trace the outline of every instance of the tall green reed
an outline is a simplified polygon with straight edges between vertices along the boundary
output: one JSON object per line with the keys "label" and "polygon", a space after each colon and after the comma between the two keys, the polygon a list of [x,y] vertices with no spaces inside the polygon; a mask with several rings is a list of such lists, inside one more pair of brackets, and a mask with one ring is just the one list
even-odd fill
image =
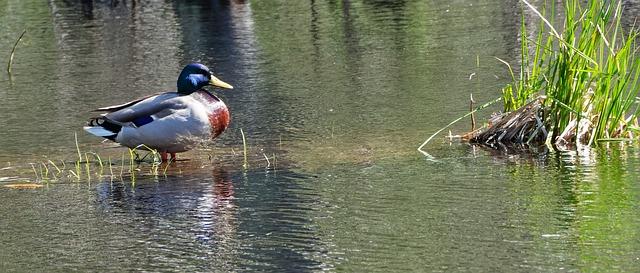
{"label": "tall green reed", "polygon": [[622,11],[622,1],[606,1],[590,0],[583,4],[577,0],[566,0],[564,7],[564,21],[560,32],[554,26],[555,10],[554,1],[545,1],[540,11],[525,0],[521,0],[541,21],[534,37],[529,39],[524,6],[521,26],[522,54],[520,74],[517,79],[512,71],[514,83],[503,88],[503,98],[505,111],[511,111],[521,107],[531,100],[542,94],[546,96],[544,121],[550,132],[546,141],[557,143],[559,138],[570,143],[585,144],[623,138],[630,138],[639,129],[634,124],[639,114],[637,94],[639,90],[638,79],[640,75],[640,60],[636,54],[638,49],[634,41],[638,34],[636,27],[631,27],[626,34],[621,23]]}

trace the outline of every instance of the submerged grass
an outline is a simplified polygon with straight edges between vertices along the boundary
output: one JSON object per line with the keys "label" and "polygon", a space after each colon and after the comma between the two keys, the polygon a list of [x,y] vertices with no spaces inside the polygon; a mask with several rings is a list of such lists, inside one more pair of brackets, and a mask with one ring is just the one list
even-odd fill
{"label": "submerged grass", "polygon": [[[97,178],[102,179],[107,178],[112,180],[129,181],[135,186],[137,176],[150,176],[167,175],[171,165],[176,167],[176,161],[163,162],[160,153],[144,144],[132,149],[123,149],[119,159],[112,160],[113,154],[101,156],[97,153],[92,151],[83,151],[78,142],[78,136],[74,135],[76,150],[64,159],[59,160],[47,160],[43,162],[30,164],[37,182],[43,183],[56,182],[89,182]],[[245,171],[249,169],[251,163],[256,166],[265,164],[268,171],[277,167],[276,152],[271,159],[263,150],[250,152],[247,145],[247,139],[242,128],[240,132],[243,140],[242,167]],[[241,157],[230,148],[232,155],[227,152],[217,155],[229,161],[230,166],[235,166]],[[212,161],[213,154],[208,153],[209,163],[220,163]],[[207,164],[196,160],[200,164]]]}
{"label": "submerged grass", "polygon": [[[118,179],[123,180],[124,177],[130,177],[131,182],[135,184],[135,175],[142,171],[139,167],[140,163],[148,161],[147,159],[150,155],[150,161],[151,165],[148,172],[151,175],[159,175],[159,167],[162,162],[160,155],[158,152],[144,145],[131,149],[123,150],[119,167],[121,169],[118,176],[114,170],[115,163],[109,157],[107,162],[103,161],[99,154],[92,152],[82,152],[78,143],[77,133],[74,137],[76,147],[76,154],[77,158],[73,163],[73,168],[68,168],[64,160],[60,160],[61,164],[57,164],[51,160],[40,163],[32,163],[31,166],[38,182],[58,181],[67,179],[78,181],[84,180],[91,181],[92,176],[96,175],[101,177],[105,175],[105,169],[108,168],[108,176],[112,179]],[[145,156],[140,157],[138,153],[140,151],[146,152]],[[163,169],[165,174],[167,168]]]}
{"label": "submerged grass", "polygon": [[[567,0],[564,4],[564,21],[560,30],[554,27],[555,10],[554,1],[545,1],[540,11],[525,0],[521,0],[524,4],[521,29],[522,41],[522,54],[520,74],[517,78],[509,67],[515,82],[502,88],[505,114],[496,119],[482,130],[468,134],[467,138],[472,142],[494,145],[498,143],[536,143],[541,142],[563,148],[611,141],[632,140],[639,132],[637,120],[639,113],[637,94],[639,90],[640,60],[637,55],[638,48],[635,41],[639,31],[634,27],[625,32],[622,22],[622,1],[590,1]],[[536,36],[528,40],[524,5],[540,19]],[[535,101],[541,102],[535,109],[530,106]],[[500,130],[490,127],[503,126]]]}
{"label": "submerged grass", "polygon": [[[66,180],[77,181],[91,181],[93,176],[97,176],[101,177],[108,176],[112,179],[116,179],[123,180],[124,177],[130,177],[132,184],[135,180],[135,174],[141,172],[139,165],[144,161],[137,156],[136,149],[130,149],[122,151],[122,162],[117,166],[109,156],[108,161],[103,161],[99,155],[93,152],[81,152],[81,157],[74,161],[71,168],[62,160],[60,165],[51,160],[39,163],[31,163],[31,166],[38,182],[46,182]],[[160,175],[159,169],[160,161],[153,160],[147,172],[151,175]],[[119,173],[114,171],[114,167],[120,169]],[[167,169],[164,167],[165,174]]]}

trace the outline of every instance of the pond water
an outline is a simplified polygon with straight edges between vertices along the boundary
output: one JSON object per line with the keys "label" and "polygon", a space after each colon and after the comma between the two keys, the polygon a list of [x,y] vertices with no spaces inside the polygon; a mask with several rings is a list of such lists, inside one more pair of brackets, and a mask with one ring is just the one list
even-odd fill
{"label": "pond water", "polygon": [[[0,65],[5,66],[14,43],[25,28],[27,32],[15,51],[11,75],[0,72],[0,270],[5,271],[150,271],[204,272],[219,271],[354,271],[358,272],[429,271],[512,272],[517,271],[632,271],[640,267],[640,150],[637,146],[570,152],[550,152],[539,154],[501,154],[438,137],[425,148],[435,159],[427,158],[415,150],[428,136],[468,111],[470,93],[480,105],[500,96],[500,88],[511,81],[508,70],[495,56],[517,66],[519,55],[520,4],[491,0],[457,1],[391,1],[377,0],[331,1],[70,1],[0,0]],[[81,131],[93,108],[116,104],[161,91],[173,91],[179,70],[194,60],[208,65],[218,77],[236,87],[232,91],[213,90],[230,106],[231,127],[210,145],[180,155],[186,160],[155,166],[150,159],[131,164],[129,151]],[[450,127],[454,134],[470,130],[467,120]],[[501,108],[495,105],[476,115],[479,121]],[[10,188],[16,184],[36,184],[38,188]],[[247,159],[243,159],[243,133],[246,139]]]}

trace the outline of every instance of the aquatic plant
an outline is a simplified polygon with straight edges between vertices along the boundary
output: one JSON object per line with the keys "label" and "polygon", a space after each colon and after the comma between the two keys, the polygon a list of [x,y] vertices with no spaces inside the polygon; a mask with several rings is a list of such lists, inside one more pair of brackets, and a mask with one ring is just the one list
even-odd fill
{"label": "aquatic plant", "polygon": [[[58,164],[51,160],[44,162],[31,164],[32,169],[38,182],[45,182],[69,179],[78,181],[82,180],[91,181],[93,176],[103,177],[105,169],[108,167],[110,179],[122,179],[125,177],[129,177],[132,183],[135,183],[135,175],[142,172],[139,167],[139,163],[151,161],[151,164],[147,172],[151,175],[160,175],[159,168],[162,162],[160,153],[144,145],[141,145],[132,149],[128,149],[128,156],[126,156],[127,151],[122,151],[119,176],[114,171],[114,166],[119,166],[109,157],[106,163],[97,152],[82,152],[78,143],[77,134],[75,134],[76,155],[70,156],[63,160]],[[72,164],[73,168],[68,168],[66,161],[70,157],[77,157]],[[147,153],[141,157],[138,153],[140,150]],[[163,173],[168,171],[166,166]]]}
{"label": "aquatic plant", "polygon": [[[85,182],[89,183],[93,180],[99,180],[108,179],[112,181],[130,181],[133,187],[138,176],[165,176],[173,171],[183,172],[174,160],[163,161],[160,153],[153,149],[143,144],[133,148],[122,149],[121,154],[114,154],[109,148],[103,151],[86,151],[80,148],[77,134],[74,134],[75,150],[65,158],[34,163],[29,163],[35,177],[35,182],[47,184],[51,182]],[[240,162],[232,159],[242,158],[242,167],[246,172],[251,165],[256,166],[264,165],[266,170],[276,171],[278,164],[275,151],[270,158],[263,148],[255,151],[250,151],[244,131],[240,129],[243,142],[241,156],[232,149],[216,149],[216,152],[206,152],[206,146],[199,147],[207,154],[211,164],[220,165],[221,161],[213,160],[214,157],[224,157],[228,167],[240,166]],[[202,160],[193,160],[198,164],[207,164]],[[200,165],[201,169],[206,165]],[[178,167],[172,170],[171,167]]]}
{"label": "aquatic plant", "polygon": [[19,42],[21,41],[27,30],[25,29],[19,37],[14,44],[14,45],[9,56],[9,60],[7,66],[7,73],[10,74],[11,74],[12,69],[12,65],[16,49]]}
{"label": "aquatic plant", "polygon": [[242,136],[243,146],[243,158],[244,160],[243,167],[245,170],[249,168],[249,165],[247,159],[247,148],[245,135],[241,127],[240,131]]}
{"label": "aquatic plant", "polygon": [[501,143],[546,143],[561,147],[573,145],[591,145],[598,142],[630,140],[638,133],[637,119],[639,112],[637,94],[639,90],[640,60],[636,54],[638,49],[634,41],[638,34],[637,29],[633,27],[625,33],[622,22],[622,1],[606,1],[590,0],[583,4],[577,0],[569,0],[565,2],[563,30],[554,28],[555,6],[545,1],[541,12],[526,1],[521,1],[541,19],[536,37],[532,39],[527,38],[527,30],[523,6],[521,34],[522,38],[522,56],[519,77],[515,76],[512,69],[508,65],[515,82],[502,89],[505,114],[492,118],[487,126],[464,136],[470,141],[494,146]]}

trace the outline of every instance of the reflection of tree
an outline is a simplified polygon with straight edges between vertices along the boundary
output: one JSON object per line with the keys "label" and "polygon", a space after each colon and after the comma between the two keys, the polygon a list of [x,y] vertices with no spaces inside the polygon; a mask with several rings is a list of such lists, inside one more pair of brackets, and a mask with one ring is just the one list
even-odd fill
{"label": "reflection of tree", "polygon": [[533,248],[540,249],[556,254],[548,257],[554,263],[572,264],[578,268],[609,269],[615,266],[622,268],[634,268],[640,244],[640,238],[637,231],[637,205],[640,200],[638,191],[636,175],[631,170],[639,164],[633,148],[631,152],[616,149],[600,150],[588,148],[577,151],[553,152],[542,154],[525,154],[517,156],[492,157],[500,167],[506,163],[512,189],[509,193],[513,198],[514,203],[506,221],[510,226],[521,227],[528,235],[527,239]]}
{"label": "reflection of tree", "polygon": [[238,235],[244,235],[242,243],[246,250],[245,257],[256,265],[249,268],[261,271],[279,272],[288,271],[303,271],[311,269],[317,269],[322,266],[321,259],[326,253],[321,250],[327,248],[314,227],[314,213],[313,208],[317,206],[317,200],[314,192],[304,186],[310,177],[291,172],[285,169],[279,169],[277,173],[251,172],[245,173],[243,183],[236,183],[236,205],[240,207],[238,219],[241,223],[238,226]]}
{"label": "reflection of tree", "polygon": [[607,151],[596,151],[591,166],[582,166],[578,165],[581,175],[576,178],[576,185],[574,189],[578,193],[577,198],[578,202],[575,214],[580,219],[573,224],[572,228],[576,231],[574,236],[581,261],[585,268],[608,270],[615,267],[624,268],[637,268],[638,254],[640,250],[640,235],[638,231],[638,205],[640,201],[640,194],[637,177],[638,155],[636,151],[637,146],[618,149],[614,147]]}

